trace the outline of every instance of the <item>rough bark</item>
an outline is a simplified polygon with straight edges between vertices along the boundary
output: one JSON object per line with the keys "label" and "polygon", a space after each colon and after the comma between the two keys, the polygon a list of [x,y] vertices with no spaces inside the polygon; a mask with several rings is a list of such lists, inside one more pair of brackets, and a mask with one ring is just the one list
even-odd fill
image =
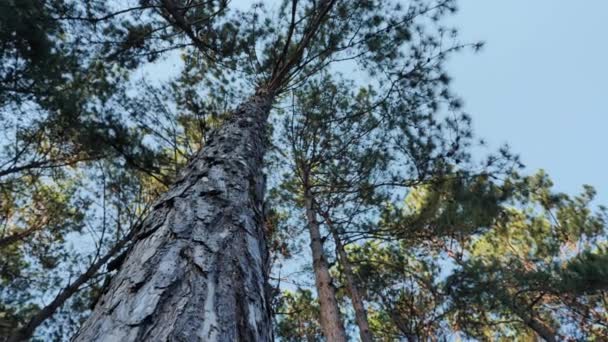
{"label": "rough bark", "polygon": [[311,239],[310,245],[313,259],[313,267],[320,308],[320,321],[324,336],[330,342],[339,342],[346,341],[346,335],[335,294],[335,288],[333,287],[332,280],[327,262],[325,258],[319,226],[316,217],[310,192],[307,190],[304,197],[307,221]]}
{"label": "rough bark", "polygon": [[267,296],[267,253],[263,228],[262,202],[264,187],[264,178],[262,170],[266,121],[272,100],[272,96],[258,94],[240,105],[227,123],[211,134],[208,143],[189,164],[173,187],[158,200],[136,237],[137,241],[130,251],[117,274],[76,337],[74,341],[271,341],[272,335],[269,302]]}
{"label": "rough bark", "polygon": [[339,262],[342,267],[346,281],[346,285],[355,313],[355,318],[359,331],[360,338],[362,342],[373,342],[373,337],[369,325],[367,314],[363,300],[363,297],[357,285],[352,266],[342,243],[339,235],[332,223],[328,215],[322,215],[334,239],[336,251],[338,256]]}

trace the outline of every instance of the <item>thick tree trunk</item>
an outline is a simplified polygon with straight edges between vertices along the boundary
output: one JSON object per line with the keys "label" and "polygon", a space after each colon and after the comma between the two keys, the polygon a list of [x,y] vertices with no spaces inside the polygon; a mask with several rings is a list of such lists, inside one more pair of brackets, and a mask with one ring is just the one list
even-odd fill
{"label": "thick tree trunk", "polygon": [[346,285],[355,313],[355,319],[359,330],[359,334],[362,342],[373,342],[373,337],[369,327],[368,319],[362,296],[356,281],[351,263],[348,259],[348,256],[340,239],[339,235],[328,216],[323,216],[330,231],[334,239],[336,251],[346,279]]}
{"label": "thick tree trunk", "polygon": [[335,289],[333,286],[327,262],[324,253],[319,226],[316,217],[316,213],[314,210],[310,193],[306,189],[305,196],[305,208],[311,240],[310,244],[313,258],[313,266],[320,307],[320,321],[323,332],[328,342],[339,342],[346,341],[346,335],[335,294]]}
{"label": "thick tree trunk", "polygon": [[74,341],[271,341],[272,335],[269,302],[267,296],[267,253],[262,223],[263,217],[262,209],[264,185],[262,170],[266,121],[272,100],[272,96],[256,95],[238,107],[229,121],[211,135],[210,140],[184,171],[172,189],[160,198],[136,237],[137,241],[94,310],[77,335]]}

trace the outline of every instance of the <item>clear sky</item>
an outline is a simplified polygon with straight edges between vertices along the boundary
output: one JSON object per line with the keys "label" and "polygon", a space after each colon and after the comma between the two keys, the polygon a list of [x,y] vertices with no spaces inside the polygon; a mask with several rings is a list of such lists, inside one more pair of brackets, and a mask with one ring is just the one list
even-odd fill
{"label": "clear sky", "polygon": [[448,70],[454,78],[453,89],[464,98],[466,110],[473,116],[476,135],[486,138],[494,147],[506,142],[520,155],[530,171],[543,167],[553,179],[558,189],[570,193],[578,192],[583,183],[597,187],[599,204],[608,204],[608,69],[608,1],[604,0],[460,0],[460,10],[452,22],[460,29],[462,41],[486,41],[486,47],[479,54],[463,53],[452,58]]}

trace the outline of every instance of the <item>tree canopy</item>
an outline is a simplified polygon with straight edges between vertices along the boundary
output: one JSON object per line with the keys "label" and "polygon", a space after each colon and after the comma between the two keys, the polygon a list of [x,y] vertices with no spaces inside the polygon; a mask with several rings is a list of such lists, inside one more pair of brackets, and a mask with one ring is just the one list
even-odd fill
{"label": "tree canopy", "polygon": [[[606,242],[608,211],[594,202],[595,190],[586,184],[579,195],[557,193],[544,170],[527,175],[517,154],[506,147],[494,151],[477,142],[471,127],[471,118],[454,90],[445,63],[451,55],[465,50],[480,51],[483,43],[461,43],[457,30],[446,25],[446,18],[457,10],[456,0],[288,0],[253,3],[249,9],[236,9],[230,1],[162,0],[115,1],[41,0],[0,1],[0,341],[41,340],[69,341],[113,287],[126,259],[155,231],[145,229],[158,213],[171,210],[175,196],[195,207],[194,196],[206,196],[220,203],[226,187],[240,188],[223,177],[216,187],[193,193],[200,182],[215,181],[211,168],[222,163],[233,174],[253,168],[249,160],[233,171],[229,153],[252,150],[260,137],[260,162],[248,180],[249,190],[254,219],[262,216],[264,255],[259,256],[264,287],[242,297],[268,300],[274,338],[281,341],[370,340],[437,341],[463,337],[478,340],[608,340],[608,258]],[[188,246],[178,254],[207,275],[206,263]],[[223,132],[256,128],[253,141],[241,141]],[[248,99],[260,100],[260,115],[247,118]],[[190,223],[171,217],[173,235],[180,235]],[[218,336],[211,325],[207,337]]]}

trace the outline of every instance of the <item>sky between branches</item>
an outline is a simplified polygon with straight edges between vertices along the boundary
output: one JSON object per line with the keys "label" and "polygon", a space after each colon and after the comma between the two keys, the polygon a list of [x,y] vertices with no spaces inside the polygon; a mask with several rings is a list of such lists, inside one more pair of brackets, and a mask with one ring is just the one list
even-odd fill
{"label": "sky between branches", "polygon": [[[605,19],[608,12],[608,2],[603,0],[572,1],[556,0],[459,0],[459,13],[447,20],[449,24],[459,29],[461,42],[485,41],[486,45],[478,55],[466,51],[452,55],[447,69],[453,79],[453,89],[464,101],[464,108],[472,117],[476,136],[487,141],[492,150],[507,142],[512,147],[512,151],[520,154],[529,174],[544,168],[555,182],[556,190],[571,194],[580,193],[583,184],[593,185],[598,193],[596,204],[608,204],[608,88],[608,23]],[[152,77],[165,78],[178,70],[170,59],[152,68]],[[249,9],[254,0],[231,0],[231,8]],[[281,0],[266,0],[265,5],[271,8],[279,4]]]}

